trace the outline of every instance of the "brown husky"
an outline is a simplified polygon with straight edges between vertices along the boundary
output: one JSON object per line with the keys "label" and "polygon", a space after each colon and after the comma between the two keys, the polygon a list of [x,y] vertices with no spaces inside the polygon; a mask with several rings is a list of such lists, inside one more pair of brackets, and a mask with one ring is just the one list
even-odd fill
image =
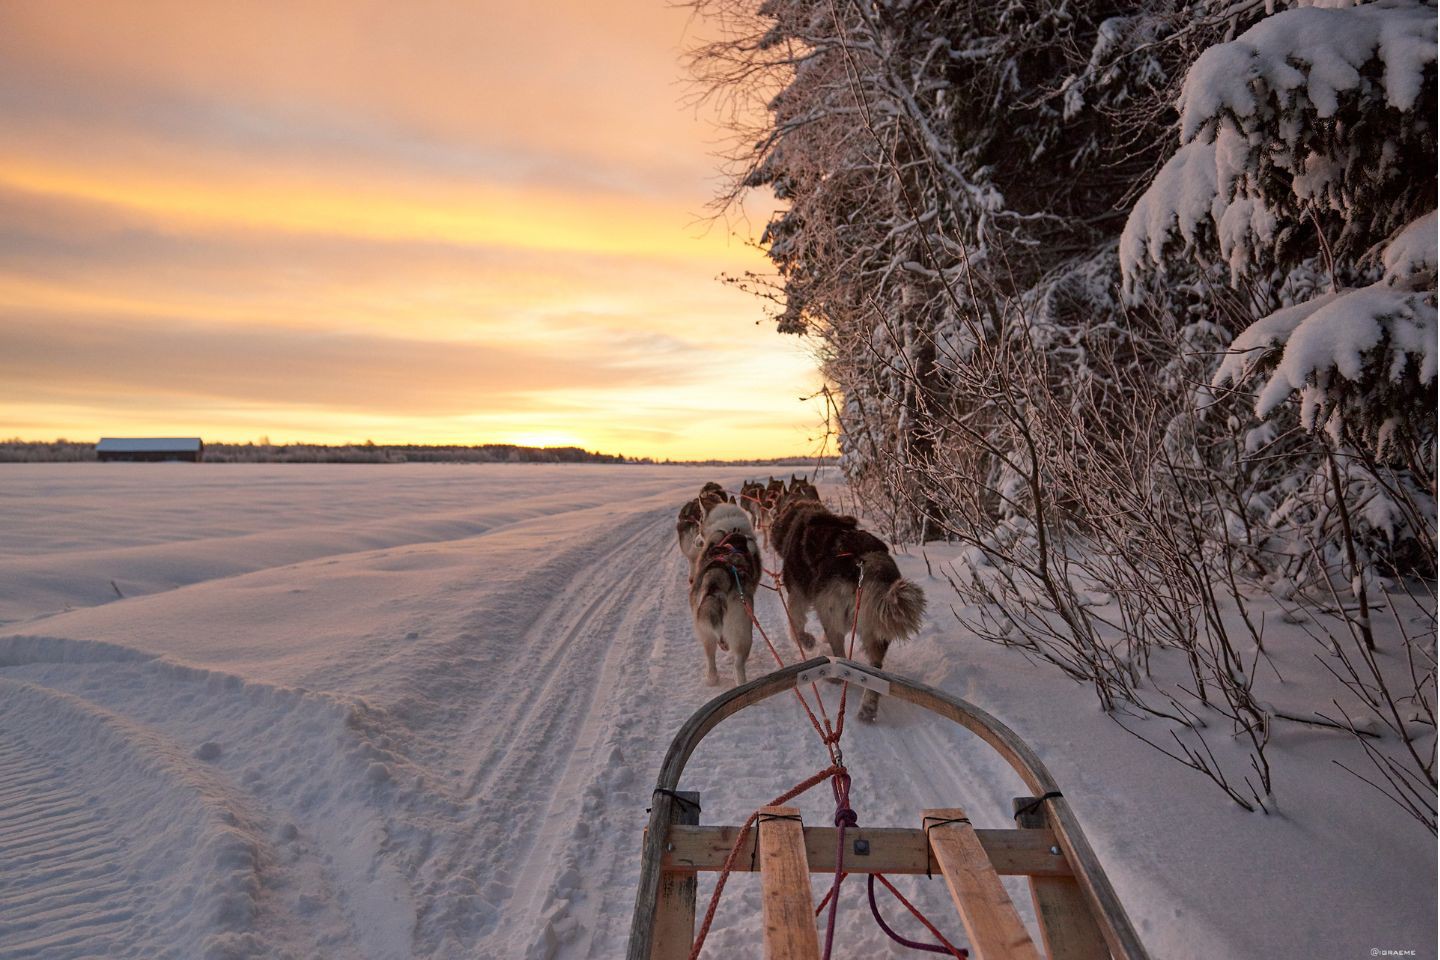
{"label": "brown husky", "polygon": [[[920,587],[902,577],[884,542],[858,527],[856,518],[834,514],[802,488],[787,496],[771,526],[770,542],[782,559],[782,579],[792,631],[803,646],[813,647],[816,641],[804,629],[808,611],[816,610],[833,655],[844,657],[853,626],[865,660],[880,669],[890,643],[914,634],[919,628],[926,602]],[[874,721],[879,697],[874,691],[866,691],[858,715],[861,720]]]}
{"label": "brown husky", "polygon": [[715,505],[704,522],[702,547],[695,564],[690,593],[695,630],[706,655],[706,681],[710,686],[719,683],[714,656],[717,648],[730,651],[733,655],[736,685],[746,683],[746,663],[753,639],[753,626],[750,613],[761,570],[760,551],[747,515],[736,504]]}

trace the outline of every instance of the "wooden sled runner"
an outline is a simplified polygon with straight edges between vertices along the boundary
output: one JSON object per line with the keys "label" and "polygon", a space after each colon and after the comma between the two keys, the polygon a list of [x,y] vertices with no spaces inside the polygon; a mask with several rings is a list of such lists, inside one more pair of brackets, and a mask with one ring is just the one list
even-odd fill
{"label": "wooden sled runner", "polygon": [[[697,872],[721,870],[740,827],[699,825],[699,794],[678,792],[679,779],[695,746],[722,720],[749,705],[824,677],[840,678],[914,704],[964,726],[998,751],[1035,795],[1016,799],[1017,829],[974,830],[960,809],[924,810],[911,828],[848,828],[844,868],[850,874],[936,874],[944,877],[969,938],[971,960],[1108,960],[1149,960],[1144,948],[1066,800],[1038,756],[1005,725],[981,709],[937,690],[847,659],[819,657],[777,671],[714,698],[691,717],[674,738],[662,766],[652,804],[627,955],[628,960],[685,960],[690,954],[695,928]],[[794,807],[763,808],[732,870],[761,872],[765,958],[816,960],[819,955],[809,874],[836,871],[836,827],[804,827]],[[998,878],[1002,874],[1027,876],[1043,940],[1043,953],[1032,941]]]}

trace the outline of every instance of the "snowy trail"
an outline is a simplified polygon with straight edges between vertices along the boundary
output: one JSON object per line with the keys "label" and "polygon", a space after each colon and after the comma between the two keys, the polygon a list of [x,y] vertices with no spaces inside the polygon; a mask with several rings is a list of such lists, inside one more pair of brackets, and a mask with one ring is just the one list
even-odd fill
{"label": "snowy trail", "polygon": [[[58,509],[42,518],[27,480],[0,475],[0,525],[21,534],[0,548],[0,562],[44,572],[33,579],[0,580],[0,603],[15,616],[0,632],[0,958],[108,957],[579,960],[624,952],[649,792],[671,735],[708,697],[686,598],[685,565],[673,542],[674,510],[708,478],[736,486],[745,474],[677,468],[224,468],[182,472],[142,467],[137,472],[54,470],[43,487]],[[933,598],[923,635],[892,650],[886,668],[969,698],[1009,722],[1050,763],[1156,957],[1267,956],[1341,910],[1374,918],[1337,938],[1308,934],[1305,956],[1349,956],[1388,930],[1402,947],[1434,897],[1434,875],[1403,836],[1367,840],[1363,789],[1309,808],[1293,793],[1288,820],[1245,816],[1100,717],[1081,689],[959,634],[919,556],[900,560]],[[1006,826],[1020,782],[994,753],[960,729],[902,703],[883,701],[878,724],[848,723],[844,745],[862,825],[917,825],[922,807],[964,805],[979,826]],[[828,762],[813,730],[788,694],[747,709],[718,726],[692,757],[681,786],[701,792],[704,823],[732,823]],[[728,885],[706,956],[753,956],[759,921],[758,882],[739,875]],[[862,882],[844,887],[840,927],[845,957],[900,956],[868,918]],[[900,888],[958,938],[943,883],[899,877]],[[778,597],[762,590],[757,613],[784,654],[793,659]],[[1273,862],[1291,886],[1264,881],[1288,921],[1279,925],[1247,876]],[[809,823],[829,823],[834,806],[824,786],[797,801]],[[1295,887],[1323,834],[1330,867]],[[757,635],[750,676],[774,665]],[[1412,879],[1390,890],[1372,881],[1386,869]],[[137,550],[166,558],[136,576]],[[117,502],[111,526],[88,504]],[[110,578],[139,591],[116,598]],[[1023,883],[1010,885],[1028,920]]]}

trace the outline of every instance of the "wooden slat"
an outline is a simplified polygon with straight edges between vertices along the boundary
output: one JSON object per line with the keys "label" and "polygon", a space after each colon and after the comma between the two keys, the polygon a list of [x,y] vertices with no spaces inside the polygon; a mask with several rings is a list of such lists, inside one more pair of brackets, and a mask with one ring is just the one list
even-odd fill
{"label": "wooden slat", "polygon": [[769,960],[819,960],[819,948],[809,870],[798,808],[776,806],[761,808],[758,822],[764,944],[764,956]]}
{"label": "wooden slat", "polygon": [[[851,873],[924,874],[935,865],[928,858],[924,830],[908,828],[849,828],[844,869]],[[1057,841],[1049,830],[982,829],[974,831],[997,873],[1004,875],[1073,876],[1064,856],[1049,853]],[[738,826],[676,826],[671,827],[662,863],[664,871],[720,871],[733,844]],[[835,869],[836,827],[804,827],[808,863],[812,872],[827,873]],[[741,848],[734,870],[749,871],[755,858],[755,839],[753,830]],[[854,854],[851,838],[868,841],[870,853],[864,856]]]}
{"label": "wooden slat", "polygon": [[929,826],[928,836],[932,854],[944,877],[959,911],[976,960],[1040,960],[1040,956],[973,830],[969,823],[943,823],[952,820],[962,820],[966,814],[959,808],[924,810],[923,822]]}
{"label": "wooden slat", "polygon": [[[1113,955],[1121,960],[1147,960],[1148,954],[1066,799],[1062,797],[1049,801],[1050,827],[1081,887],[1091,911],[1099,923]],[[871,671],[891,683],[890,696],[914,704],[960,724],[973,732],[998,752],[1037,796],[1060,789],[1034,751],[1000,721],[979,707],[939,690],[880,671]]]}
{"label": "wooden slat", "polygon": [[[1031,876],[1029,882],[1046,952],[1052,960],[1109,960],[1111,954],[1077,880],[1072,876]],[[1048,828],[1048,816],[1043,802],[1027,813],[1018,812],[1035,804],[1035,797],[1019,797],[1013,803],[1018,824],[1024,832],[1042,833],[1054,839]]]}
{"label": "wooden slat", "polygon": [[[689,956],[694,935],[694,924],[696,908],[697,876],[692,873],[669,872],[662,875],[656,907],[654,934],[651,949],[651,960],[686,960]],[[679,792],[679,797],[689,802],[676,802],[673,806],[673,824],[698,825],[700,812],[698,792]]]}

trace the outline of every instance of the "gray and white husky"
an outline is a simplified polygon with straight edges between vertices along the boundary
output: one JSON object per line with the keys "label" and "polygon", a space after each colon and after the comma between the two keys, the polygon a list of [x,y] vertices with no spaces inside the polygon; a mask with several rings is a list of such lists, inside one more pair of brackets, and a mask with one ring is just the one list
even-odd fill
{"label": "gray and white husky", "polygon": [[746,683],[746,664],[753,638],[753,626],[750,614],[761,571],[761,556],[754,530],[744,510],[732,503],[723,503],[713,507],[704,520],[701,549],[695,559],[690,594],[695,630],[706,655],[706,683],[713,686],[719,682],[715,661],[716,649],[727,650],[733,655],[736,685]]}

